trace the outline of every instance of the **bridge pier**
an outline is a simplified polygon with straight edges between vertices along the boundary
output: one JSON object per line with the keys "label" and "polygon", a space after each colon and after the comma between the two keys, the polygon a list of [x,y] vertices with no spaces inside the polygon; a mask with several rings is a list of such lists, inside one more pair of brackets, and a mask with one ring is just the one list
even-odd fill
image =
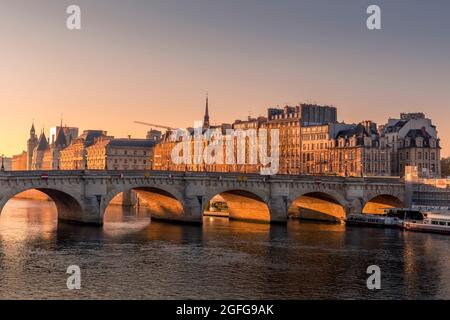
{"label": "bridge pier", "polygon": [[91,196],[89,197],[84,197],[82,201],[81,206],[73,204],[65,203],[57,199],[55,202],[57,208],[58,214],[58,221],[65,223],[82,225],[97,226],[101,227],[103,224],[103,214],[104,210],[101,210],[101,201],[100,197]]}
{"label": "bridge pier", "polygon": [[203,212],[201,208],[200,201],[201,201],[200,197],[185,197],[183,201],[183,205],[176,200],[166,201],[169,199],[165,199],[164,205],[156,203],[151,203],[149,206],[151,219],[179,224],[187,224],[202,225],[203,221]]}
{"label": "bridge pier", "polygon": [[273,224],[287,224],[288,216],[288,200],[287,196],[278,196],[274,197],[271,197],[269,203],[270,219],[270,223]]}

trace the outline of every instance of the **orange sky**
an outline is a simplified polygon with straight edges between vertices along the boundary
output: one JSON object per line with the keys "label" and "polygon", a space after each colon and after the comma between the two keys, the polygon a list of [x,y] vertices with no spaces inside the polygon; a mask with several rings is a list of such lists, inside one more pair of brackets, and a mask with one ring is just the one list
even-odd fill
{"label": "orange sky", "polygon": [[115,2],[111,8],[106,1],[79,1],[83,11],[82,31],[68,31],[65,27],[65,1],[43,1],[38,5],[33,1],[8,1],[0,9],[0,111],[0,152],[11,155],[25,150],[30,125],[34,118],[37,130],[58,125],[62,113],[65,124],[83,129],[103,129],[118,137],[128,136],[143,137],[148,128],[132,123],[137,120],[176,126],[192,126],[194,120],[202,120],[205,92],[209,91],[211,120],[216,123],[265,114],[267,107],[309,101],[337,106],[339,120],[354,122],[371,119],[380,124],[402,112],[423,111],[437,126],[443,148],[443,155],[450,156],[450,127],[446,124],[450,116],[450,70],[448,32],[448,18],[438,26],[435,18],[440,12],[432,12],[424,25],[399,24],[400,6],[392,4],[386,16],[385,29],[375,34],[361,26],[360,5],[346,8],[348,12],[336,5],[335,12],[352,15],[344,19],[327,18],[328,13],[311,2],[306,12],[296,20],[290,9],[291,1],[273,8],[266,4],[256,7],[234,1],[209,4],[199,1],[188,7],[171,1],[137,2]]}

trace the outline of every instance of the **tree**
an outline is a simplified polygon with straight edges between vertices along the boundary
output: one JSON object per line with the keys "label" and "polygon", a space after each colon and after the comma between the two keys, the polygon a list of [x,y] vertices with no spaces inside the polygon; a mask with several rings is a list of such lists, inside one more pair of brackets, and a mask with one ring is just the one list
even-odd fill
{"label": "tree", "polygon": [[450,157],[446,157],[448,158],[442,158],[441,161],[441,168],[442,176],[445,177],[446,177],[450,176]]}

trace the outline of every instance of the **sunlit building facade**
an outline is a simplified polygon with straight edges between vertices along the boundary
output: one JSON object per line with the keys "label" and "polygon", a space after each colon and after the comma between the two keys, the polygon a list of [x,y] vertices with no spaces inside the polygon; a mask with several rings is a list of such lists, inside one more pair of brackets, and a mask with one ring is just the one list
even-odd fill
{"label": "sunlit building facade", "polygon": [[25,151],[24,150],[21,154],[15,155],[11,158],[11,170],[14,171],[21,171],[28,170],[28,166],[27,168],[28,162],[28,153]]}
{"label": "sunlit building facade", "polygon": [[97,138],[94,144],[86,148],[87,169],[94,170],[148,170],[153,168],[153,148],[155,144],[154,140],[144,139],[135,139],[129,138],[119,139],[115,139],[111,137],[102,137]]}
{"label": "sunlit building facade", "polygon": [[262,127],[267,128],[269,133],[274,129],[278,130],[279,134],[279,174],[300,174],[301,150],[301,128],[300,119],[301,106],[290,107],[292,106],[286,106],[280,109],[276,108],[268,108],[268,114],[267,121]]}
{"label": "sunlit building facade", "polygon": [[87,169],[87,165],[86,148],[90,146],[95,143],[96,138],[103,137],[107,137],[107,132],[100,130],[85,130],[78,138],[74,139],[70,145],[60,152],[60,170],[82,170]]}
{"label": "sunlit building facade", "polygon": [[413,166],[417,167],[420,175],[428,177],[441,177],[440,152],[441,149],[436,127],[432,123],[431,119],[425,117],[424,113],[402,113],[399,118],[389,119],[387,124],[382,127],[382,135],[386,138],[386,142],[391,149],[391,173],[395,176],[403,176],[407,166]]}

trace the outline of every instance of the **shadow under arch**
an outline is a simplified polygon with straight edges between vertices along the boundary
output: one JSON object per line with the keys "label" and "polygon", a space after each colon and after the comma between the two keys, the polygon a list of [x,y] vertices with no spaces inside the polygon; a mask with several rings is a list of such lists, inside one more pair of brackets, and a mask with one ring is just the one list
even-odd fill
{"label": "shadow under arch", "polygon": [[146,186],[139,187],[135,187],[125,190],[119,190],[110,195],[106,201],[104,215],[107,214],[107,209],[111,204],[112,200],[121,194],[132,192],[135,192],[137,196],[134,202],[129,204],[140,208],[144,208],[147,213],[150,214],[151,219],[160,220],[164,220],[176,222],[183,222],[186,218],[184,207],[184,205],[181,199],[170,192],[161,188]]}
{"label": "shadow under arch", "polygon": [[20,194],[31,190],[35,190],[40,192],[44,194],[54,202],[57,211],[58,221],[72,223],[82,221],[82,216],[83,210],[78,200],[71,195],[65,192],[56,189],[48,188],[30,188],[28,189],[21,190],[13,194],[6,196],[0,203],[0,214],[7,203],[12,199]]}
{"label": "shadow under arch", "polygon": [[404,203],[397,197],[392,195],[386,194],[381,194],[372,198],[366,202],[363,208],[362,213],[367,214],[383,214],[385,209],[396,208],[400,208],[404,207]]}
{"label": "shadow under arch", "polygon": [[214,213],[211,209],[211,203],[213,199],[219,196],[223,199],[227,207],[226,212],[230,220],[237,220],[253,222],[270,223],[271,219],[269,206],[267,204],[261,197],[254,193],[249,191],[237,189],[233,189],[220,192],[212,195],[204,202],[203,209],[203,213],[208,212]]}
{"label": "shadow under arch", "polygon": [[295,198],[288,207],[288,216],[292,218],[310,220],[333,222],[339,222],[344,219],[345,219],[346,215],[345,207],[332,195],[322,192],[309,192],[301,195]]}

